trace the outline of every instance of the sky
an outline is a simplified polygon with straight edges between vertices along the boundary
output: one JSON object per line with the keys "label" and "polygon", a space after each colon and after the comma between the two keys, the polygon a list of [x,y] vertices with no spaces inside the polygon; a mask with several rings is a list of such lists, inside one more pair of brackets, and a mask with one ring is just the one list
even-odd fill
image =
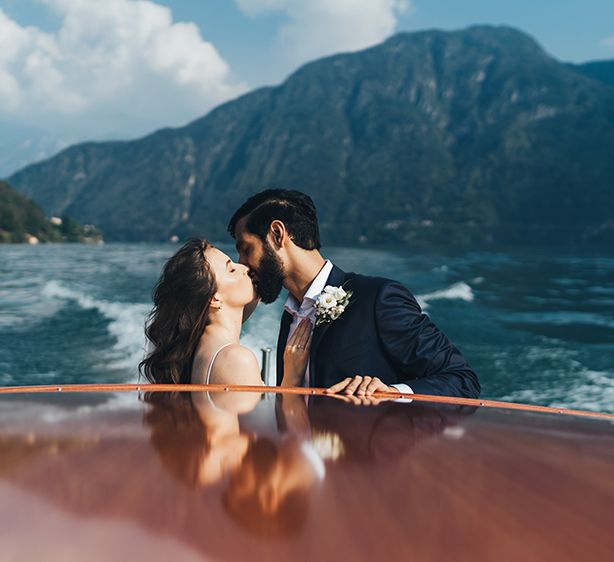
{"label": "sky", "polygon": [[68,145],[80,141],[136,138],[164,126],[180,126],[207,113],[213,107],[259,86],[280,83],[302,63],[337,52],[358,50],[378,43],[397,32],[430,29],[459,29],[476,24],[501,24],[514,26],[532,35],[550,54],[568,63],[614,58],[614,0],[369,0],[0,0],[0,177],[5,176],[29,162],[47,157]]}

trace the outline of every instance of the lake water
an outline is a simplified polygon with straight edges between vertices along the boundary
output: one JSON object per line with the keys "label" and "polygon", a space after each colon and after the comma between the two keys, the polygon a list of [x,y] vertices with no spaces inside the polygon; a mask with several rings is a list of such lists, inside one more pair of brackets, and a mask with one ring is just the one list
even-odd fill
{"label": "lake water", "polygon": [[[420,253],[329,247],[324,254],[344,270],[398,279],[411,289],[435,323],[447,333],[481,377],[482,398],[614,412],[614,257],[582,256],[550,250],[514,252]],[[0,385],[137,382],[136,367],[144,351],[143,323],[150,306],[150,293],[165,260],[177,249],[177,245],[109,244],[97,246],[83,245],[0,245]],[[260,355],[260,347],[274,347],[284,298],[274,304],[260,307],[244,328],[244,342]],[[234,256],[232,246],[219,245]]]}

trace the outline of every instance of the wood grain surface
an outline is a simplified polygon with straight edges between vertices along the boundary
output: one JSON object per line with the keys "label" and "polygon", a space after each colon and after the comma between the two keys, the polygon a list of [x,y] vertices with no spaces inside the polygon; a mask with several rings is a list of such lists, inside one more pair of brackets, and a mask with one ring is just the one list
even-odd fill
{"label": "wood grain surface", "polygon": [[104,386],[105,392],[0,393],[0,560],[151,560],[299,560],[536,561],[608,560],[614,551],[614,424],[611,419],[436,402],[418,399],[408,404],[385,400],[367,407],[316,394],[213,391],[136,393],[112,392]]}

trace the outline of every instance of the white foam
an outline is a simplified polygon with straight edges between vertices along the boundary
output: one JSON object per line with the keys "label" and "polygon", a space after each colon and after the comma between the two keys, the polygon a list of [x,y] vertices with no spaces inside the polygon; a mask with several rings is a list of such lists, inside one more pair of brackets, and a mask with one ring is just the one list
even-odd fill
{"label": "white foam", "polygon": [[8,328],[14,330],[27,330],[30,323],[55,315],[59,307],[56,302],[41,300],[38,296],[42,282],[41,278],[34,276],[28,276],[24,279],[18,279],[10,278],[4,281],[0,279],[0,328]]}
{"label": "white foam", "polygon": [[556,385],[539,388],[518,389],[500,398],[500,400],[535,404],[541,404],[557,408],[564,408],[579,409],[598,412],[613,412],[614,396],[614,377],[611,373],[583,368],[566,386],[564,381],[558,381]]}
{"label": "white foam", "polygon": [[[544,324],[560,326],[582,325],[614,328],[614,321],[600,313],[584,312],[569,310],[562,310],[558,311],[547,311],[510,313],[506,315],[506,321],[511,322],[518,322],[530,324]],[[547,301],[552,303],[552,300]]]}
{"label": "white foam", "polygon": [[15,377],[11,374],[6,372],[1,372],[0,375],[0,386],[6,386],[11,385],[15,382]]}
{"label": "white foam", "polygon": [[452,300],[456,299],[463,300],[467,302],[472,302],[474,299],[474,294],[470,286],[462,281],[454,284],[447,288],[422,295],[415,295],[418,302],[423,309],[428,308],[429,301],[434,300],[448,299]]}
{"label": "white foam", "polygon": [[115,338],[116,342],[111,351],[108,367],[119,369],[130,369],[136,373],[136,366],[143,356],[143,351],[145,343],[144,329],[145,319],[150,309],[150,305],[142,303],[113,302],[95,298],[82,292],[67,287],[56,281],[50,281],[42,288],[42,295],[51,299],[69,300],[75,302],[84,309],[95,309],[104,317],[110,321],[107,327],[109,334]]}

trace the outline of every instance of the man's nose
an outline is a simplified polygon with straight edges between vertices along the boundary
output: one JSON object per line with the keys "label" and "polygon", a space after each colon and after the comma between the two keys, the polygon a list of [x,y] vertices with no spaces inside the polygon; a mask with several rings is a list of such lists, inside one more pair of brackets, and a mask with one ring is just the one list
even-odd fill
{"label": "man's nose", "polygon": [[245,257],[245,256],[240,253],[239,256],[239,264],[240,264],[249,268],[247,261]]}

